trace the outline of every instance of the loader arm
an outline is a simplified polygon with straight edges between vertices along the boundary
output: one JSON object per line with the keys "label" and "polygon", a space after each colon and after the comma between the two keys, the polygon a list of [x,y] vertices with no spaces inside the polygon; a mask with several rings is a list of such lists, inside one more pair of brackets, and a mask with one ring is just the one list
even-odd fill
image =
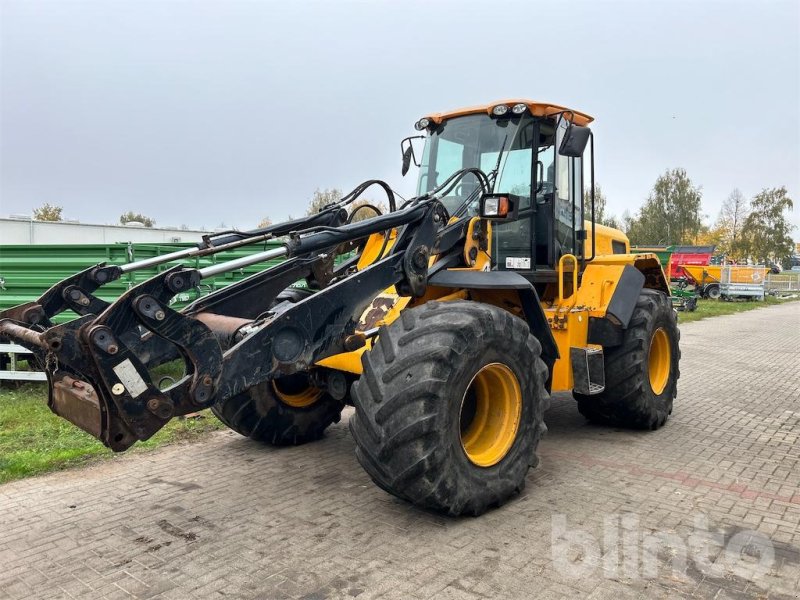
{"label": "loader arm", "polygon": [[[177,265],[132,288],[110,304],[90,298],[91,312],[63,325],[49,326],[49,317],[67,306],[68,291],[77,288],[89,296],[99,285],[92,275],[110,268],[99,264],[56,285],[42,297],[51,301],[37,305],[46,317],[34,322],[23,317],[32,307],[9,310],[0,321],[0,333],[31,349],[48,374],[51,410],[92,434],[115,451],[125,450],[138,440],[148,439],[173,417],[202,409],[265,381],[306,370],[323,358],[344,352],[353,343],[359,318],[375,296],[393,285],[403,296],[424,296],[431,255],[445,253],[463,245],[470,219],[463,217],[448,224],[448,213],[433,194],[408,201],[404,208],[360,222],[341,225],[341,212],[328,210],[329,225],[319,220],[304,230],[293,229],[282,247],[199,269]],[[180,312],[168,307],[173,296],[196,286],[204,279],[233,269],[281,257],[286,261],[207,296]],[[389,235],[396,232],[393,246],[367,267],[331,270],[335,251],[373,234]],[[302,301],[280,311],[270,309],[277,295],[293,282],[306,277],[321,289]],[[182,358],[185,364],[184,376],[166,389],[160,389],[149,370],[172,358]],[[285,224],[271,228],[270,235],[290,227]],[[221,247],[243,241],[227,239]]]}
{"label": "loader arm", "polygon": [[336,226],[344,223],[347,214],[340,205],[332,205],[313,215],[245,232],[223,232],[206,237],[194,247],[122,265],[111,265],[100,263],[87,268],[57,283],[47,290],[37,301],[0,311],[0,319],[10,319],[34,325],[52,326],[51,318],[70,308],[79,315],[98,314],[108,307],[109,303],[95,296],[94,292],[104,285],[117,280],[124,274],[179,260],[203,257],[235,248],[284,236],[292,232],[322,226]]}

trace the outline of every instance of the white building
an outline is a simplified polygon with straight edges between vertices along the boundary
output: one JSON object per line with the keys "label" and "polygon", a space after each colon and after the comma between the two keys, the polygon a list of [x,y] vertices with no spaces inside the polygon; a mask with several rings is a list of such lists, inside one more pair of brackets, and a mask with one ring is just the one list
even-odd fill
{"label": "white building", "polygon": [[163,243],[178,242],[195,243],[200,241],[202,236],[211,232],[195,230],[155,227],[145,227],[141,224],[112,225],[87,224],[75,222],[55,222],[35,221],[28,217],[0,218],[0,244],[22,244],[26,245],[53,244],[110,244],[120,242],[143,243]]}

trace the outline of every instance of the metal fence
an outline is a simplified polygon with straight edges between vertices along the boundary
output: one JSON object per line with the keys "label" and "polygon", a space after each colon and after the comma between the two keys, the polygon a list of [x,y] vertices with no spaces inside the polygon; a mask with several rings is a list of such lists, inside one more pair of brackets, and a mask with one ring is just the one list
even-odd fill
{"label": "metal fence", "polygon": [[29,350],[19,345],[7,343],[0,343],[0,380],[42,381],[46,380],[46,375],[44,372],[36,371],[30,369],[26,370],[19,369],[19,358],[21,355],[26,362],[27,356],[32,354]]}
{"label": "metal fence", "polygon": [[800,293],[800,272],[784,272],[779,274],[775,274],[771,273],[767,275],[765,287],[767,292],[774,295]]}

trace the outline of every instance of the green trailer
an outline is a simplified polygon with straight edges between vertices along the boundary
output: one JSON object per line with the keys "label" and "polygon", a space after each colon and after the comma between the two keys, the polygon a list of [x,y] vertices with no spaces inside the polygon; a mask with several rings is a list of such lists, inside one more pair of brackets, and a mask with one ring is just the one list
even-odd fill
{"label": "green trailer", "polygon": [[675,248],[674,244],[669,246],[631,246],[631,253],[652,253],[657,255],[663,269],[666,274],[669,275],[669,268],[671,256]]}
{"label": "green trailer", "polygon": [[[672,303],[677,310],[691,312],[695,310],[697,305],[698,297],[694,290],[689,290],[686,280],[679,280],[677,281],[671,281]],[[676,246],[672,245],[669,246],[631,246],[631,253],[652,253],[657,255],[663,269],[669,281],[671,270],[670,261]]]}
{"label": "green trailer", "polygon": [[[112,265],[121,265],[195,246],[188,243],[152,244],[114,243],[110,244],[16,245],[0,245],[0,311],[23,303],[34,301],[41,295],[42,291],[78,271],[102,262]],[[279,263],[279,259],[241,268],[203,281],[200,287],[177,295],[173,303],[174,308],[180,308],[206,294],[226,286]],[[163,264],[125,274],[119,279],[100,288],[97,295],[103,300],[112,301],[125,291],[167,269],[173,265]],[[282,246],[281,242],[271,241],[248,245],[207,256],[182,261],[187,267],[201,268]],[[66,311],[55,318],[56,323],[63,323],[75,318],[76,314]]]}

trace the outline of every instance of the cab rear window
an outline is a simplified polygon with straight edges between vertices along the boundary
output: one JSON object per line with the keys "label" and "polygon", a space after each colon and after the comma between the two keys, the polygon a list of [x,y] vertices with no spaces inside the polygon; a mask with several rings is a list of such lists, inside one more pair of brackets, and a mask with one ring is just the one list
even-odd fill
{"label": "cab rear window", "polygon": [[625,243],[620,241],[612,240],[612,252],[615,254],[627,254],[627,248]]}

